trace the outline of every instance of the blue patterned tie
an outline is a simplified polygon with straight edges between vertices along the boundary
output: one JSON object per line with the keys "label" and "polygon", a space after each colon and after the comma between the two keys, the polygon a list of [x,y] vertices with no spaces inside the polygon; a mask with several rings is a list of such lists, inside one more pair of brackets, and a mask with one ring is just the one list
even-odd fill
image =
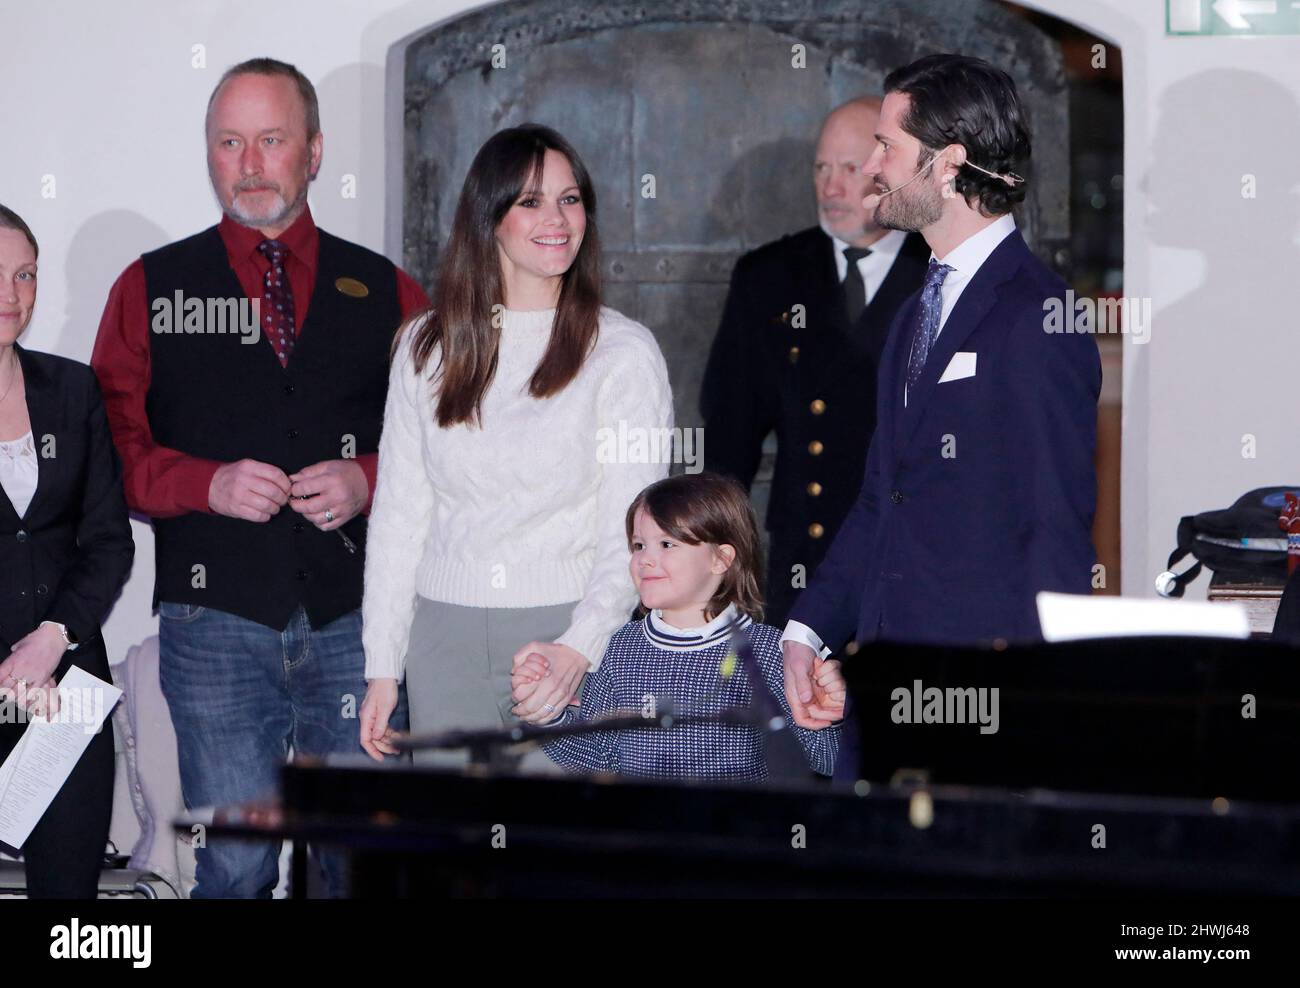
{"label": "blue patterned tie", "polygon": [[955,269],[931,257],[920,299],[920,321],[913,339],[907,371],[907,384],[909,391],[915,388],[923,370],[930,351],[938,334],[942,306],[941,287],[947,273]]}

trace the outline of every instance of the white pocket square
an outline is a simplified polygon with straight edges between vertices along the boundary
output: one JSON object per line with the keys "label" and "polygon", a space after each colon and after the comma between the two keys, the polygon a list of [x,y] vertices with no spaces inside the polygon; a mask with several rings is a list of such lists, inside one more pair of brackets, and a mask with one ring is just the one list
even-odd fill
{"label": "white pocket square", "polygon": [[973,352],[956,352],[937,383],[943,383],[976,376],[976,362],[977,354]]}

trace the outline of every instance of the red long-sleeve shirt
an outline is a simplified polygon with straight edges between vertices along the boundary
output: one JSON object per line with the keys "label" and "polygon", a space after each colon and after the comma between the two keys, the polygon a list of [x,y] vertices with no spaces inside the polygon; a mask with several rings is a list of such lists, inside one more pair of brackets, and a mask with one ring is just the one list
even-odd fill
{"label": "red long-sleeve shirt", "polygon": [[[90,362],[98,377],[113,438],[123,464],[123,482],[129,507],[154,518],[174,517],[192,511],[210,512],[208,493],[214,473],[223,464],[170,449],[155,442],[146,411],[146,397],[150,383],[149,302],[142,259],[135,260],[113,285],[102,317]],[[291,250],[286,265],[295,304],[295,333],[300,333],[315,285],[320,235],[308,208],[278,239]],[[218,226],[232,268],[247,298],[259,298],[269,262],[257,249],[264,235],[224,216]],[[429,305],[423,289],[398,267],[396,274],[398,300],[403,319]],[[366,475],[368,490],[373,497],[378,454],[358,454],[356,461]],[[265,339],[257,345],[272,345]]]}

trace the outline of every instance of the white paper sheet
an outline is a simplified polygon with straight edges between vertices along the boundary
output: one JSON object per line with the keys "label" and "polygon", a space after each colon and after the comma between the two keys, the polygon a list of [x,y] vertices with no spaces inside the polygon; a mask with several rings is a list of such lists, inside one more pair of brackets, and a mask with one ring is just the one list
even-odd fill
{"label": "white paper sheet", "polygon": [[120,689],[73,665],[59,684],[59,710],[48,720],[32,717],[23,736],[0,768],[0,841],[20,849],[65,782],[95,733],[100,729],[121,695]]}
{"label": "white paper sheet", "polygon": [[1144,598],[1128,598],[1039,592],[1037,596],[1037,608],[1044,639],[1049,642],[1108,637],[1170,635],[1246,639],[1250,634],[1249,618],[1243,605],[1232,602],[1217,603]]}

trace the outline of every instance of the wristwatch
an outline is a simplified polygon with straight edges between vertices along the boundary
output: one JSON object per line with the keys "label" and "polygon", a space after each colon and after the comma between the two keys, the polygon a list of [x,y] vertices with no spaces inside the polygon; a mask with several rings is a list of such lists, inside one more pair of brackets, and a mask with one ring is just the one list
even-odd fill
{"label": "wristwatch", "polygon": [[80,643],[76,640],[75,636],[70,633],[66,625],[53,621],[47,620],[40,622],[40,627],[49,624],[55,626],[59,631],[65,643],[66,650],[75,650]]}

